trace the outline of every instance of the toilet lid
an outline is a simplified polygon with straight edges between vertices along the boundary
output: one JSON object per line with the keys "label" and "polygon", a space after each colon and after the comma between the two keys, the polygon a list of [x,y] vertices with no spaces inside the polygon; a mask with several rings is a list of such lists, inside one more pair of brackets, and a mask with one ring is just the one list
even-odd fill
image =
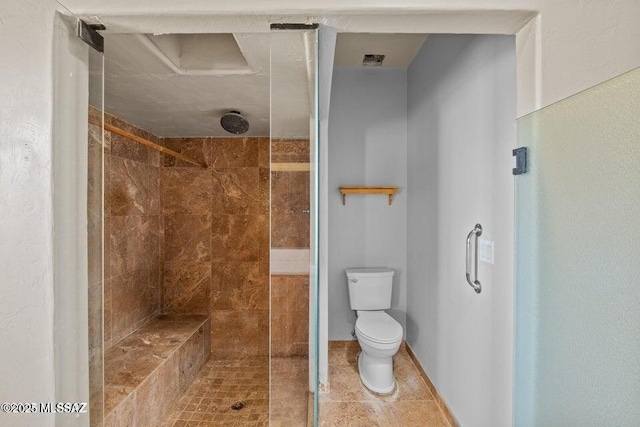
{"label": "toilet lid", "polygon": [[377,311],[373,312],[364,312],[359,315],[356,322],[355,328],[358,335],[375,342],[382,343],[391,343],[402,339],[403,330],[401,325],[393,318],[383,311]]}

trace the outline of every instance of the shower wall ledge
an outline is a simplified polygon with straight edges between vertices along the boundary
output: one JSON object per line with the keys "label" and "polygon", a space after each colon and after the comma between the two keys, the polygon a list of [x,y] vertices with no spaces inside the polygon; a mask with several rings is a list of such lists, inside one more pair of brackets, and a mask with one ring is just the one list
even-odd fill
{"label": "shower wall ledge", "polygon": [[310,249],[276,249],[272,248],[270,255],[271,275],[308,275],[310,272]]}
{"label": "shower wall ledge", "polygon": [[137,427],[161,425],[172,406],[186,391],[210,356],[210,343],[211,325],[209,316],[199,315],[161,315],[112,346],[105,354],[105,386],[104,405],[105,411],[104,426],[128,426]]}

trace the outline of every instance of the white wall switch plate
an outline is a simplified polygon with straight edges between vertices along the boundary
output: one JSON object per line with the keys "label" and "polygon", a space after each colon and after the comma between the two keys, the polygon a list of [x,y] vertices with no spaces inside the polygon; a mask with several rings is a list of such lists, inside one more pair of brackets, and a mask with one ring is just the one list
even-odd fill
{"label": "white wall switch plate", "polygon": [[483,239],[479,239],[479,243],[478,248],[479,253],[478,254],[480,261],[491,264],[494,264],[494,242]]}

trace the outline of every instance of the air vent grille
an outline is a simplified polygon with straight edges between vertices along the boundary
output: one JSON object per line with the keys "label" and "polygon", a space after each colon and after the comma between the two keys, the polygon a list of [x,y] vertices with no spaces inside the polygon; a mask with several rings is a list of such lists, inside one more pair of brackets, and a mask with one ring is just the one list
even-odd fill
{"label": "air vent grille", "polygon": [[363,60],[362,65],[365,66],[381,66],[384,60],[385,56],[386,55],[380,54],[365,54]]}

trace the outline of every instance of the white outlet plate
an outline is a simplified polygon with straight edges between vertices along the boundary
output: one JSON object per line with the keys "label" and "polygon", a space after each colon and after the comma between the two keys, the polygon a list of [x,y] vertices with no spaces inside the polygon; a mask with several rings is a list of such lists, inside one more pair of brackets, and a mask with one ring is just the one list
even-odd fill
{"label": "white outlet plate", "polygon": [[490,264],[494,264],[494,243],[495,242],[483,239],[479,239],[478,245],[478,249],[479,253],[478,254],[480,261]]}

